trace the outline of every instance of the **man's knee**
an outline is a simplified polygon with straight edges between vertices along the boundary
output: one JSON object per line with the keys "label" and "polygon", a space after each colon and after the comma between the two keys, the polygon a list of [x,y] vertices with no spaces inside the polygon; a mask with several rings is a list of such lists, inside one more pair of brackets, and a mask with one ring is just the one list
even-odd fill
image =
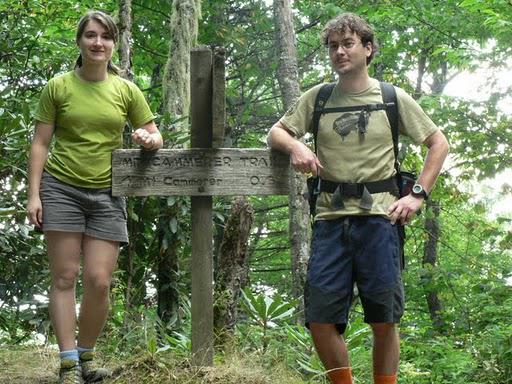
{"label": "man's knee", "polygon": [[310,322],[309,325],[310,332],[313,334],[329,334],[334,332],[338,333],[335,324],[327,323],[322,323]]}
{"label": "man's knee", "polygon": [[370,323],[373,333],[376,338],[381,337],[387,337],[387,336],[395,334],[397,331],[396,324],[394,323]]}
{"label": "man's knee", "polygon": [[315,343],[321,343],[327,340],[338,339],[343,339],[343,338],[336,324],[328,323],[320,323],[310,322],[308,325],[312,338]]}

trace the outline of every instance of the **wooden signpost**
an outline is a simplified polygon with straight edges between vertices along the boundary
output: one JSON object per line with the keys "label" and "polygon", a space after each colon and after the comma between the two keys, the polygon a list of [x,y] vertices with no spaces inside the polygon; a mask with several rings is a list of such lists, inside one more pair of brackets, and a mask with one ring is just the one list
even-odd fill
{"label": "wooden signpost", "polygon": [[232,149],[212,148],[222,143],[225,117],[225,82],[224,55],[222,51],[216,51],[214,55],[208,47],[199,47],[191,51],[191,149],[147,151],[138,149],[114,151],[112,159],[112,193],[117,196],[180,195],[191,195],[192,245],[191,279],[192,283],[192,364],[196,366],[213,366],[213,248],[212,195],[265,195],[288,194],[290,172],[289,157],[281,153],[264,149]]}

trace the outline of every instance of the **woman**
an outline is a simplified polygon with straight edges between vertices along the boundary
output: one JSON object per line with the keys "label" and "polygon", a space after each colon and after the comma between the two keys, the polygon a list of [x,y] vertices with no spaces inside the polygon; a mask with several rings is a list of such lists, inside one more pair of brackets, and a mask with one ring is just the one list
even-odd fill
{"label": "woman", "polygon": [[[27,210],[30,222],[43,231],[47,245],[52,282],[50,294],[50,318],[59,345],[61,361],[60,383],[82,383],[102,380],[109,372],[103,368],[95,369],[92,364],[94,346],[107,318],[111,277],[116,265],[120,243],[127,243],[126,211],[124,199],[111,196],[111,152],[122,146],[122,132],[127,119],[135,129],[132,135],[133,141],[148,150],[160,149],[164,142],[154,122],[154,117],[140,90],[132,83],[121,78],[111,60],[118,34],[116,25],[110,16],[98,11],[90,11],[80,20],[77,28],[76,41],[80,54],[74,70],[51,79],[43,90],[35,118],[35,130],[29,158],[29,193]],[[80,268],[81,257],[83,257],[83,298],[80,307],[78,333],[76,340],[75,287]],[[48,158],[49,147],[54,140],[51,153]]]}

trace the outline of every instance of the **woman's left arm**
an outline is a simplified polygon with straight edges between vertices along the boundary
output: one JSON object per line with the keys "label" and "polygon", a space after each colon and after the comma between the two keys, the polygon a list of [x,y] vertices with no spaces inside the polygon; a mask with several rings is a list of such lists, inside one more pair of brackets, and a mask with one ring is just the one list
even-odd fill
{"label": "woman's left arm", "polygon": [[154,121],[150,121],[139,128],[132,133],[132,140],[137,144],[142,146],[148,150],[155,150],[159,149],[163,147],[163,139]]}

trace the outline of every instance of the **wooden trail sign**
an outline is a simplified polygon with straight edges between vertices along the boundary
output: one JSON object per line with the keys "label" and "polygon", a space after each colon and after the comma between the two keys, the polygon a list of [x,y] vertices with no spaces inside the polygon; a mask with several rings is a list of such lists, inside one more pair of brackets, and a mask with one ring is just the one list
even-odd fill
{"label": "wooden trail sign", "polygon": [[191,196],[192,245],[191,266],[192,366],[213,366],[213,245],[212,195],[255,195],[288,194],[290,169],[289,157],[281,153],[264,149],[229,149],[211,148],[220,145],[223,141],[225,118],[225,83],[224,52],[216,51],[214,56],[208,47],[198,47],[191,51],[191,149],[147,151],[138,149],[114,151],[112,158],[112,194],[117,195],[187,195]]}
{"label": "wooden trail sign", "polygon": [[289,156],[279,152],[262,149],[207,149],[203,149],[146,151],[142,150],[118,150],[114,152],[112,163],[112,195],[133,195],[137,196],[156,195],[180,195],[201,196],[224,195],[276,195],[288,193],[289,163]]}

